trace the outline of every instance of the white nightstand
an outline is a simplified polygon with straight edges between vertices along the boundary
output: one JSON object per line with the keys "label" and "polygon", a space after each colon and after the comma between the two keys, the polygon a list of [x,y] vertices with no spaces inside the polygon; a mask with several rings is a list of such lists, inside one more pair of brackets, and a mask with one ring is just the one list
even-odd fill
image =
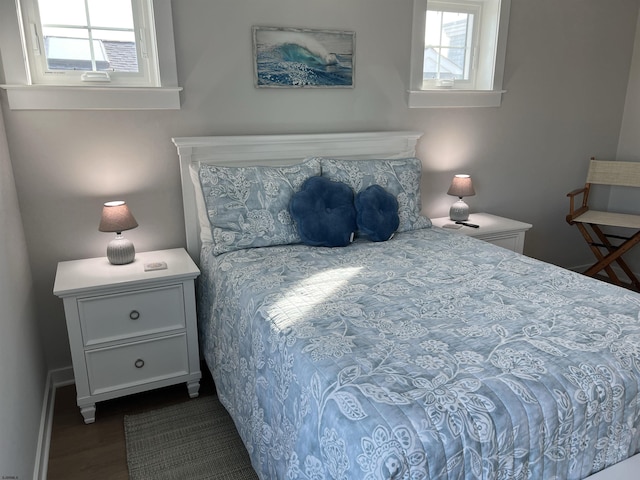
{"label": "white nightstand", "polygon": [[[485,213],[470,214],[467,222],[479,225],[479,228],[475,228],[464,226],[456,230],[452,229],[451,231],[460,233],[480,239],[488,242],[514,251],[518,253],[523,253],[525,234],[533,225]],[[442,227],[446,224],[456,223],[446,217],[432,219],[433,226]]]}
{"label": "white nightstand", "polygon": [[[77,402],[86,423],[95,422],[96,402],[179,383],[185,382],[191,398],[198,397],[200,374],[194,288],[194,279],[201,273],[183,248],[150,252],[137,253],[133,263],[125,265],[111,265],[105,257],[63,262],[58,263],[53,293],[63,298],[77,393]],[[145,271],[145,263],[166,262],[167,269]]]}

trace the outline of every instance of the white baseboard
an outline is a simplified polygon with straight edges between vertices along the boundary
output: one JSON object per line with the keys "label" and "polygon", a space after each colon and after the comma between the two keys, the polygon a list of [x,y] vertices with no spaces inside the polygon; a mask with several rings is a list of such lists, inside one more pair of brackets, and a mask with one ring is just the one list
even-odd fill
{"label": "white baseboard", "polygon": [[629,458],[602,471],[588,477],[584,480],[634,480],[638,478],[638,471],[640,468],[640,454],[636,454],[635,456]]}
{"label": "white baseboard", "polygon": [[566,267],[567,269],[575,272],[580,273],[588,269],[591,264],[583,264],[585,265],[580,265],[576,266]]}
{"label": "white baseboard", "polygon": [[47,476],[50,445],[56,389],[63,386],[74,384],[73,367],[66,367],[60,369],[52,370],[48,372],[46,381],[41,414],[39,437],[36,455],[36,464],[34,470],[33,480],[46,480]]}
{"label": "white baseboard", "polygon": [[[611,264],[612,268],[616,275],[623,281],[630,281],[625,273],[620,267],[615,264]],[[571,267],[567,267],[568,270],[574,271],[580,273],[585,271],[594,264],[585,264],[583,265],[575,266]],[[636,276],[640,278],[640,272],[633,272]],[[603,273],[605,272],[600,272]]]}

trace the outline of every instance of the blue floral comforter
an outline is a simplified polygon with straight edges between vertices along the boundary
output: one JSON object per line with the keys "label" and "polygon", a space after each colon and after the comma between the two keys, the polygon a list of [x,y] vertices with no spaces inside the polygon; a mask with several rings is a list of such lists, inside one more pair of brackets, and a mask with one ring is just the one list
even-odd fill
{"label": "blue floral comforter", "polygon": [[233,418],[261,479],[580,479],[639,452],[640,431],[640,295],[567,271],[474,239],[436,228],[405,232],[385,243],[357,242],[343,249],[314,248],[301,245],[247,249],[213,257],[203,251],[203,280],[200,291],[200,331],[203,348],[221,400]]}

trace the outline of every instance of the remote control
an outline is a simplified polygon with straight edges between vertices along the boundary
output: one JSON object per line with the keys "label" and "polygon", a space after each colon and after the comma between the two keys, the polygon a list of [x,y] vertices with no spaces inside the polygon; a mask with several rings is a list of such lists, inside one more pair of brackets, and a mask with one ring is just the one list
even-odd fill
{"label": "remote control", "polygon": [[479,228],[479,225],[470,223],[463,221],[457,221],[454,223],[458,224],[474,228]]}

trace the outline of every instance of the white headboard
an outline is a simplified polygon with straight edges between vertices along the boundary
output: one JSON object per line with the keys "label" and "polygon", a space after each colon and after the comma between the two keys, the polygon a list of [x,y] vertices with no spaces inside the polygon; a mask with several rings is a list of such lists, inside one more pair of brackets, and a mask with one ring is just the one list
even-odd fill
{"label": "white headboard", "polygon": [[396,131],[394,132],[371,132],[319,134],[267,135],[235,136],[182,137],[171,139],[177,148],[179,156],[186,235],[187,249],[194,261],[199,262],[200,244],[198,214],[196,206],[196,191],[190,175],[190,165],[197,169],[201,163],[228,166],[267,165],[286,165],[298,163],[309,157],[321,156],[345,159],[372,158],[399,158],[415,156],[416,143],[423,133],[410,131]]}

